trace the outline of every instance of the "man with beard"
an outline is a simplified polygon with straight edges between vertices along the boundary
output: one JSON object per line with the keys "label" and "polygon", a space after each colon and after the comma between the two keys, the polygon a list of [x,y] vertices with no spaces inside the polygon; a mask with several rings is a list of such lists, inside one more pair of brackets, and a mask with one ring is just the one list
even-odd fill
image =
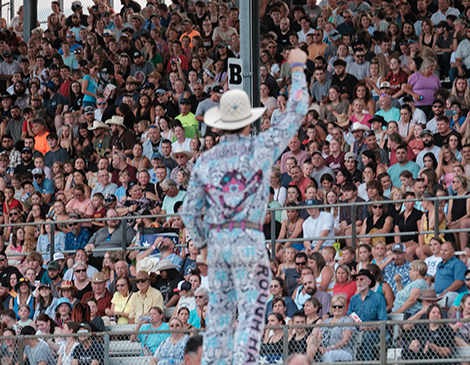
{"label": "man with beard", "polygon": [[317,290],[317,283],[314,275],[309,273],[302,276],[302,285],[298,286],[294,292],[292,296],[293,299],[299,309],[302,310],[305,302],[308,298],[314,297],[318,299],[322,305],[322,307],[317,314],[321,317],[328,316],[331,300],[331,295],[323,291]]}
{"label": "man with beard", "polygon": [[184,279],[178,270],[179,266],[175,264],[168,260],[160,260],[156,266],[152,269],[160,273],[157,277],[155,283],[151,284],[154,288],[160,291],[163,297],[164,303],[166,307],[170,307],[175,306],[180,298],[179,292],[175,292],[178,287],[178,283]]}
{"label": "man with beard", "polygon": [[407,145],[399,145],[396,149],[396,154],[397,162],[388,168],[388,173],[392,181],[393,186],[401,187],[402,183],[400,179],[400,174],[405,170],[409,171],[413,174],[413,178],[416,179],[418,176],[420,168],[415,162],[408,160],[407,151]]}
{"label": "man with beard", "polygon": [[[23,127],[24,118],[22,117],[21,108],[17,105],[13,105],[10,112],[11,114],[11,119],[9,120],[4,133],[11,136],[13,144],[16,144],[21,138]],[[19,151],[17,155],[20,155]]]}
{"label": "man with beard", "polygon": [[32,152],[32,157],[33,161],[36,157],[40,156],[43,157],[44,155],[39,151],[35,150],[35,141],[34,137],[30,135],[26,135],[26,136],[24,139],[24,147],[29,147]]}
{"label": "man with beard", "polygon": [[410,266],[410,262],[406,261],[406,246],[402,243],[395,243],[392,247],[392,255],[388,256],[385,262],[383,263],[385,266],[382,272],[385,281],[389,284],[393,291],[396,296],[398,291],[397,281],[395,278],[398,273],[401,277],[401,286],[406,287],[411,281],[409,272]]}
{"label": "man with beard", "polygon": [[[352,37],[356,34],[356,30],[354,25],[353,22],[353,13],[352,11],[348,9],[349,10],[345,10],[342,14],[344,22],[336,27],[336,30],[341,34],[348,34]],[[351,2],[349,5],[351,6]]]}
{"label": "man with beard", "polygon": [[155,71],[155,66],[150,62],[145,60],[144,55],[140,51],[136,51],[133,55],[134,63],[131,68],[130,72],[130,76],[135,77],[140,83],[138,87],[139,91],[147,81],[147,75]]}
{"label": "man with beard", "polygon": [[[136,78],[132,76],[128,76],[126,80],[125,89],[126,92],[121,96],[117,99],[115,105],[119,105],[122,103],[123,97],[127,95],[131,95],[134,99],[136,103],[140,94],[137,90],[137,87],[140,83],[140,81],[136,79]],[[105,111],[102,116],[102,120],[106,121],[107,114],[106,116],[106,111]],[[110,115],[109,118],[111,117]]]}
{"label": "man with beard", "polygon": [[16,100],[14,104],[15,105],[19,106],[20,110],[23,110],[29,103],[30,96],[26,93],[26,84],[20,79],[19,81],[15,82],[14,87],[14,95],[16,95]]}
{"label": "man with beard", "polygon": [[[386,302],[383,296],[369,289],[375,287],[376,283],[375,277],[366,269],[361,269],[356,276],[357,289],[359,293],[355,295],[351,298],[348,310],[347,315],[354,313],[359,317],[362,322],[383,321],[387,320]],[[378,326],[364,326],[359,327],[359,331],[363,332],[363,337],[362,346],[359,353],[362,361],[370,361],[373,357],[373,349],[379,342],[379,330]]]}
{"label": "man with beard", "polygon": [[124,118],[120,116],[114,115],[111,119],[106,121],[106,125],[107,124],[111,126],[112,138],[111,136],[110,144],[107,151],[111,153],[112,146],[117,142],[122,142],[124,146],[124,153],[131,156],[133,147],[136,143],[135,137],[133,133],[129,130],[128,130],[124,124]]}
{"label": "man with beard", "polygon": [[15,176],[18,173],[21,177],[25,172],[30,171],[31,171],[35,168],[33,159],[32,158],[32,152],[31,148],[27,147],[24,147],[21,154],[22,162],[22,163],[17,166],[16,167],[14,171]]}
{"label": "man with beard", "polygon": [[51,288],[53,297],[60,297],[58,289],[61,285],[63,281],[62,277],[63,273],[60,265],[58,261],[50,261],[48,264],[48,269],[41,279],[41,283],[49,284]]}
{"label": "man with beard", "polygon": [[[87,244],[90,239],[91,233],[90,235],[89,231],[81,226],[81,222],[73,222],[68,224],[68,228],[72,228],[70,232],[66,234],[65,243],[65,250],[74,250],[83,249]],[[74,220],[79,219],[79,216],[75,214],[71,214],[69,217],[69,220]]]}
{"label": "man with beard", "polygon": [[353,90],[358,81],[356,77],[352,75],[346,73],[346,68],[347,64],[344,60],[338,59],[333,63],[335,74],[332,79],[331,86],[336,85],[340,88],[341,98],[344,100],[350,99],[353,94]]}
{"label": "man with beard", "polygon": [[439,161],[439,153],[441,149],[441,148],[435,145],[434,142],[434,135],[432,131],[428,129],[426,129],[421,132],[420,137],[422,138],[424,149],[417,155],[416,162],[419,166],[420,168],[424,168],[424,156],[429,152],[433,153],[437,161],[438,159]]}
{"label": "man with beard", "polygon": [[[103,258],[105,254],[106,250],[114,249],[118,249],[122,247],[123,238],[122,237],[122,224],[127,224],[125,220],[108,220],[105,227],[96,232],[91,238],[87,246],[93,250],[98,247],[100,251],[93,251],[93,257]],[[126,236],[126,242],[131,242],[135,235],[135,231],[131,226],[125,228]],[[107,219],[108,218],[118,217],[116,210],[110,209],[106,214]]]}
{"label": "man with beard", "polygon": [[[388,165],[388,153],[378,146],[377,142],[377,138],[374,131],[372,130],[373,131],[368,131],[364,133],[365,139],[365,143],[367,147],[366,151],[367,150],[369,150],[373,151],[378,150],[380,154],[381,158],[381,163],[387,165]],[[363,171],[365,167],[363,162],[362,159],[362,151],[358,159],[360,161],[358,167],[359,170]]]}

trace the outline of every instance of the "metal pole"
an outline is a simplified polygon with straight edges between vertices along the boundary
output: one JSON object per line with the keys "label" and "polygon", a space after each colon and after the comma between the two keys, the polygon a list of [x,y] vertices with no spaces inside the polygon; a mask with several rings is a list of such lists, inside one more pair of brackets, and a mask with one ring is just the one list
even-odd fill
{"label": "metal pole", "polygon": [[251,54],[251,41],[252,43],[251,34],[250,11],[251,9],[250,0],[240,0],[240,9],[239,13],[240,23],[240,57],[243,63],[243,89],[248,95],[251,101],[253,101],[251,83],[252,83]]}
{"label": "metal pole", "polygon": [[109,347],[109,342],[110,340],[109,335],[107,332],[104,336],[104,357],[105,355],[104,361],[104,365],[108,365],[109,363],[109,352],[110,354]]}
{"label": "metal pole", "polygon": [[51,239],[50,240],[50,261],[53,261],[53,259],[55,248],[55,224],[53,223],[54,224],[50,224]]}
{"label": "metal pole", "polygon": [[[437,199],[437,197],[435,197],[434,200],[434,214],[435,216],[434,221],[434,225],[435,237],[439,237],[439,202]],[[429,221],[428,224],[429,226]]]}
{"label": "metal pole", "polygon": [[357,219],[356,215],[357,215],[356,209],[355,202],[352,203],[351,212],[351,221],[352,219],[351,227],[352,245],[352,249],[353,247],[355,253],[356,249],[356,223]]}
{"label": "metal pole", "polygon": [[22,336],[20,336],[18,340],[18,360],[19,365],[24,365],[24,337]]}
{"label": "metal pole", "polygon": [[[15,14],[15,5],[14,0],[10,0],[10,21],[14,18]],[[25,20],[25,17],[23,17],[23,20]]]}
{"label": "metal pole", "polygon": [[126,243],[127,238],[126,235],[127,225],[126,220],[122,220],[124,221],[121,221],[122,235],[122,248],[124,252],[126,252],[127,246],[127,241]]}
{"label": "metal pole", "polygon": [[380,325],[380,359],[381,365],[386,365],[387,363],[387,355],[386,336],[386,327],[384,322],[383,321]]}
{"label": "metal pole", "polygon": [[274,259],[276,258],[276,247],[275,249],[276,243],[276,239],[277,239],[276,235],[276,231],[275,229],[276,225],[276,221],[275,217],[276,211],[271,211],[271,258]]}
{"label": "metal pole", "polygon": [[288,328],[289,327],[285,326],[283,328],[283,358],[284,362],[287,362],[288,354]]}
{"label": "metal pole", "polygon": [[24,2],[23,14],[24,42],[28,42],[30,38],[32,30],[37,27],[37,0],[29,0]]}

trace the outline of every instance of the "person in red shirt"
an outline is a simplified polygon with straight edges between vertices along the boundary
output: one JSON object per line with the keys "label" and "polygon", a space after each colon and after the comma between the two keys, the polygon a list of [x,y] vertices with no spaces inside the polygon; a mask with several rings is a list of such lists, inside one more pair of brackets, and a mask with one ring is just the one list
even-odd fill
{"label": "person in red shirt", "polygon": [[305,200],[305,190],[308,184],[313,184],[313,182],[309,179],[304,177],[304,176],[301,170],[300,166],[293,166],[291,169],[291,176],[293,181],[288,184],[290,185],[294,185],[298,186],[301,191],[302,195],[302,200]]}
{"label": "person in red shirt", "polygon": [[183,70],[189,70],[189,65],[187,57],[183,54],[182,50],[182,46],[180,41],[174,41],[172,47],[173,53],[173,57],[168,61],[167,70],[168,71],[172,71],[172,61],[175,62],[174,58],[177,58],[180,63]]}
{"label": "person in red shirt", "polygon": [[[106,216],[107,209],[104,205],[104,197],[102,193],[95,193],[92,197],[92,202],[95,209],[93,216],[94,219],[98,219],[103,218]],[[92,224],[92,228],[96,231],[101,228],[105,227],[106,225],[104,221],[94,221]]]}
{"label": "person in red shirt", "polygon": [[97,302],[98,306],[97,316],[102,317],[106,315],[104,311],[108,308],[111,308],[111,301],[113,297],[106,288],[106,282],[108,279],[103,272],[97,272],[93,274],[93,278],[89,280],[91,283],[93,291],[88,292],[83,295],[81,302],[83,304],[87,304],[87,299],[91,298],[95,298]]}
{"label": "person in red shirt", "polygon": [[5,199],[5,200],[3,204],[3,214],[9,214],[11,209],[14,208],[18,208],[21,212],[22,208],[21,203],[16,199],[14,197],[15,191],[13,187],[11,186],[7,186],[4,191]]}

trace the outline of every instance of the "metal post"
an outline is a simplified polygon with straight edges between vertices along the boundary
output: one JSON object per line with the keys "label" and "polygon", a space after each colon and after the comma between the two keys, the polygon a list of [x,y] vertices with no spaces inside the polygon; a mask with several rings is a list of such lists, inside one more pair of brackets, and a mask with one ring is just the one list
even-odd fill
{"label": "metal post", "polygon": [[[15,5],[14,0],[10,0],[10,21],[14,18],[15,14]],[[25,20],[24,16],[23,19]]]}
{"label": "metal post", "polygon": [[127,241],[126,243],[127,238],[126,236],[127,224],[126,220],[122,220],[121,223],[122,227],[122,248],[124,252],[126,252],[127,246]]}
{"label": "metal post", "polygon": [[275,215],[276,211],[271,211],[271,258],[274,259],[276,258],[276,248],[275,250],[276,242],[276,230],[275,232],[276,222]]}
{"label": "metal post", "polygon": [[53,223],[51,224],[50,225],[50,230],[51,234],[50,243],[50,261],[53,261],[53,259],[55,248],[55,224]]}
{"label": "metal post", "polygon": [[386,336],[386,327],[384,322],[383,321],[380,325],[380,359],[381,365],[386,365],[387,363],[387,355]]}
{"label": "metal post", "polygon": [[283,358],[284,362],[287,362],[288,354],[288,328],[289,327],[285,326],[283,328]]}
{"label": "metal post", "polygon": [[104,361],[104,365],[108,365],[109,363],[109,352],[110,354],[109,347],[109,339],[110,341],[109,335],[107,332],[104,336],[104,357],[105,355]]}
{"label": "metal post", "polygon": [[250,11],[251,9],[250,0],[240,0],[240,9],[239,13],[240,23],[240,57],[243,63],[243,89],[248,95],[251,101],[252,99],[252,90],[251,85],[252,81],[251,56],[251,41],[252,43],[251,34]]}
{"label": "metal post", "polygon": [[354,253],[356,250],[356,223],[357,219],[356,215],[357,215],[356,209],[355,202],[352,203],[351,212],[351,218],[352,222],[351,224],[352,248],[354,249]]}
{"label": "metal post", "polygon": [[24,365],[24,338],[23,336],[19,336],[18,341],[18,364],[20,365]]}
{"label": "metal post", "polygon": [[434,216],[435,214],[434,221],[434,225],[435,237],[439,237],[439,204],[438,197],[435,197],[434,204]]}
{"label": "metal post", "polygon": [[24,2],[23,15],[24,41],[26,42],[30,41],[31,31],[37,27],[37,0],[29,0]]}
{"label": "metal post", "polygon": [[[64,0],[57,0],[59,1],[59,5],[62,13],[64,13]],[[112,4],[109,5],[113,6]]]}

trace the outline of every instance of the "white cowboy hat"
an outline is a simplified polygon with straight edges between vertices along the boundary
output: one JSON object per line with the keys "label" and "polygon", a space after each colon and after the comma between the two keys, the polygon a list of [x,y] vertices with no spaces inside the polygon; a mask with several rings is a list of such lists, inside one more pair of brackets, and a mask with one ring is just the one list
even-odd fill
{"label": "white cowboy hat", "polygon": [[175,156],[181,154],[185,154],[190,160],[193,156],[194,155],[190,152],[185,150],[181,147],[176,147],[175,150],[170,155],[172,159],[176,160]]}
{"label": "white cowboy hat", "polygon": [[179,268],[179,266],[174,264],[169,260],[165,259],[160,261],[156,264],[152,270],[152,272],[156,272],[166,270],[175,269]]}
{"label": "white cowboy hat", "polygon": [[92,127],[88,127],[87,129],[91,131],[94,130],[101,128],[108,130],[110,129],[109,125],[107,125],[101,121],[97,120],[94,120]]}
{"label": "white cowboy hat", "polygon": [[209,109],[204,116],[204,122],[209,126],[224,130],[234,130],[242,128],[252,123],[261,117],[267,108],[263,107],[251,108],[250,102],[247,93],[241,90],[230,90],[221,96],[219,106]]}
{"label": "white cowboy hat", "polygon": [[137,261],[137,263],[136,268],[137,272],[144,271],[149,273],[152,272],[152,271],[156,264],[156,261],[149,257],[146,257],[141,260]]}
{"label": "white cowboy hat", "polygon": [[308,111],[312,111],[314,110],[318,112],[319,114],[320,112],[320,106],[318,104],[314,103],[312,103],[309,108]]}
{"label": "white cowboy hat", "polygon": [[124,118],[120,116],[115,115],[110,119],[109,119],[104,123],[109,124],[113,124],[121,126],[125,128],[127,127],[124,124]]}
{"label": "white cowboy hat", "polygon": [[369,127],[358,122],[354,122],[352,126],[352,132],[359,130],[368,131],[371,129]]}

